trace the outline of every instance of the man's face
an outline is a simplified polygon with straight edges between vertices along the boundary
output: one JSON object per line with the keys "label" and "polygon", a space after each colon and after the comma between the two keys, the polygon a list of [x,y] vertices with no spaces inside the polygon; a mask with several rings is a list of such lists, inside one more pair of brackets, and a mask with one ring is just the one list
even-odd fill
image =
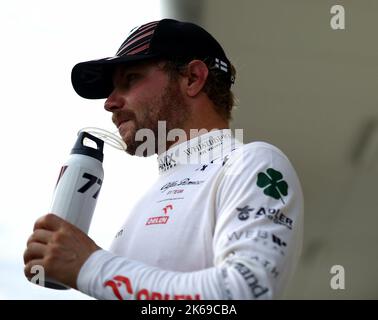
{"label": "man's face", "polygon": [[117,68],[114,75],[114,89],[106,101],[104,106],[106,110],[113,113],[112,120],[118,128],[120,135],[127,145],[127,152],[132,155],[136,154],[137,147],[145,141],[135,141],[135,136],[138,130],[146,128],[152,130],[155,140],[155,152],[158,152],[158,121],[166,121],[167,131],[176,128],[182,128],[185,122],[189,117],[189,110],[179,86],[178,82],[171,79],[166,72],[162,69],[164,62],[158,63],[145,63],[126,68],[122,67]]}

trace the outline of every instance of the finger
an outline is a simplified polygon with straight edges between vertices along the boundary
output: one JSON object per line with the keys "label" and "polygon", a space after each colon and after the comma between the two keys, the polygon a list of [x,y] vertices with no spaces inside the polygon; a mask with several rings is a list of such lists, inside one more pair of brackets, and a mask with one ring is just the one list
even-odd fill
{"label": "finger", "polygon": [[60,226],[64,220],[54,214],[50,213],[44,216],[43,216],[36,221],[33,231],[37,229],[43,229],[47,230],[54,231],[58,230]]}
{"label": "finger", "polygon": [[[44,270],[43,265],[43,260],[41,259],[35,259],[30,261],[25,265],[24,269],[24,273],[25,275],[29,280],[38,273],[40,269]],[[37,267],[39,268],[36,268]]]}
{"label": "finger", "polygon": [[53,232],[48,230],[42,229],[36,229],[33,233],[29,238],[27,242],[27,246],[32,242],[38,242],[44,244],[46,244],[51,241],[53,233]]}
{"label": "finger", "polygon": [[44,244],[43,244],[36,242],[31,242],[28,246],[24,253],[23,259],[24,257],[24,263],[26,264],[31,260],[41,258],[43,258],[46,252],[47,248],[48,247]]}

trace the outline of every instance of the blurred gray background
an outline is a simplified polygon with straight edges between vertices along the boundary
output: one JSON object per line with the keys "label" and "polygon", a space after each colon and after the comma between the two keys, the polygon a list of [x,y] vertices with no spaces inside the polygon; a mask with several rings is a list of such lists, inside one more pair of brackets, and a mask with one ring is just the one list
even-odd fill
{"label": "blurred gray background", "polygon": [[[234,89],[239,102],[234,114],[233,128],[244,128],[244,142],[259,140],[267,141],[282,149],[290,158],[299,175],[305,193],[305,232],[303,252],[297,273],[285,297],[289,299],[378,299],[378,293],[378,209],[378,44],[377,40],[378,22],[378,0],[343,1],[311,0],[161,0],[163,16],[195,22],[203,26],[220,41],[238,72]],[[329,10],[335,4],[343,5],[345,10],[345,30],[333,30],[330,25],[332,15]],[[345,290],[331,290],[330,281],[333,276],[330,272],[332,265],[342,265],[345,269]]]}

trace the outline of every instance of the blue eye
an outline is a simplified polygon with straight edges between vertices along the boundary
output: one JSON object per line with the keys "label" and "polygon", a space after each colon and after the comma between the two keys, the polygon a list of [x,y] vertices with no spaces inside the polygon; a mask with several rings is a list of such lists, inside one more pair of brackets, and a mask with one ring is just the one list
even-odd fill
{"label": "blue eye", "polygon": [[140,74],[138,73],[132,72],[128,73],[126,72],[117,79],[119,80],[115,80],[115,84],[121,88],[126,89],[127,89],[132,86],[135,82],[137,80],[140,78]]}

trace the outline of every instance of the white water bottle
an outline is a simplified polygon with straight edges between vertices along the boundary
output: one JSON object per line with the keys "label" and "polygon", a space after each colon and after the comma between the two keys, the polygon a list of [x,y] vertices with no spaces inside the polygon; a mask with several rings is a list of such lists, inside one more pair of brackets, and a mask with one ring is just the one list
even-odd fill
{"label": "white water bottle", "polygon": [[[104,173],[102,165],[104,141],[92,135],[87,132],[83,131],[79,135],[67,162],[62,166],[56,186],[51,207],[49,212],[53,213],[64,219],[77,227],[87,234],[91,221],[103,180]],[[45,287],[56,289],[68,289],[68,287],[52,279],[46,278]],[[97,146],[93,148],[84,144],[88,139]]]}

